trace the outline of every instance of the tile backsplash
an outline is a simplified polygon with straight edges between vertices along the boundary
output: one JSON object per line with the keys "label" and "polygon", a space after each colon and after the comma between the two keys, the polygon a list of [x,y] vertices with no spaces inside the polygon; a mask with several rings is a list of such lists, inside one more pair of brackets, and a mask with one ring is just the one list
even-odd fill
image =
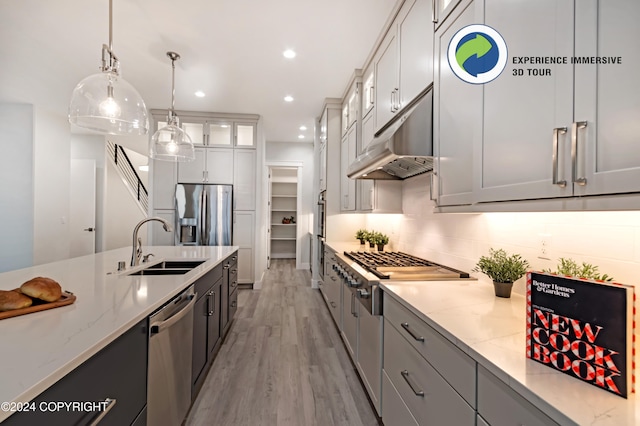
{"label": "tile backsplash", "polygon": [[[471,271],[479,257],[488,253],[489,248],[502,248],[511,253],[518,253],[528,260],[532,269],[555,269],[559,257],[569,257],[580,263],[584,261],[598,266],[600,272],[614,277],[615,281],[635,285],[640,271],[640,211],[590,212],[461,213],[433,213],[434,202],[429,199],[429,180],[426,174],[404,181],[403,186],[403,215],[366,215],[366,227],[386,233],[390,238],[390,249],[403,251],[462,270]],[[524,293],[524,279],[520,279],[514,287],[514,292]],[[474,273],[479,279],[490,282],[485,275]],[[546,241],[546,254],[542,254],[542,239]]]}

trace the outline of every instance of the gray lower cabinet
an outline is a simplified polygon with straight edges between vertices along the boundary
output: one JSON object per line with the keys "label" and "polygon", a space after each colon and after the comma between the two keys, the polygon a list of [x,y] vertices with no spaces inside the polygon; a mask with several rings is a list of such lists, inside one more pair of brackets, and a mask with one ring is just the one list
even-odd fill
{"label": "gray lower cabinet", "polygon": [[[384,334],[384,371],[411,415],[421,424],[471,426],[475,425],[476,412],[429,362],[423,358],[419,352],[412,347],[396,328],[391,325],[389,321],[385,319]],[[383,407],[382,414],[384,423],[390,426],[396,424],[397,415],[408,416],[403,412],[398,414],[392,409],[386,410],[389,405],[386,401],[387,395],[383,393]],[[475,381],[475,375],[468,377],[471,382]],[[390,390],[388,384],[385,389]]]}
{"label": "gray lower cabinet", "polygon": [[238,253],[235,252],[223,261],[223,280],[221,292],[222,296],[221,317],[221,324],[222,336],[224,337],[228,331],[235,312],[237,308],[237,294],[233,294],[236,292],[238,285]]}
{"label": "gray lower cabinet", "polygon": [[[409,418],[409,414],[419,424],[435,424],[476,425],[476,362],[403,305],[385,293],[383,298],[384,306],[384,337],[382,414],[383,422],[387,425],[395,425],[397,418]],[[405,424],[413,424],[409,421]]]}
{"label": "gray lower cabinet", "polygon": [[113,402],[107,407],[111,407],[100,422],[101,426],[115,425],[114,426],[146,424],[147,346],[148,337],[147,328],[146,318],[56,383],[33,400],[36,411],[16,413],[1,423],[8,426],[21,425],[29,426],[38,425],[61,426],[90,424],[103,413],[97,411],[91,412],[68,410],[42,410],[37,407],[48,407],[47,403],[56,402],[106,401],[108,397]]}
{"label": "gray lower cabinet", "polygon": [[384,397],[382,401],[382,406],[383,420],[389,426],[393,425],[418,426],[418,423],[405,403],[385,371],[382,374],[383,379],[382,388],[382,393]]}
{"label": "gray lower cabinet", "polygon": [[482,366],[478,366],[478,413],[489,425],[494,426],[524,425],[531,426],[554,426],[558,424],[540,410],[521,396]]}
{"label": "gray lower cabinet", "polygon": [[195,290],[197,298],[194,308],[192,359],[192,400],[195,398],[204,381],[209,367],[221,342],[221,330],[220,326],[221,308],[221,288],[223,280],[223,272],[222,265],[218,265],[195,282]]}

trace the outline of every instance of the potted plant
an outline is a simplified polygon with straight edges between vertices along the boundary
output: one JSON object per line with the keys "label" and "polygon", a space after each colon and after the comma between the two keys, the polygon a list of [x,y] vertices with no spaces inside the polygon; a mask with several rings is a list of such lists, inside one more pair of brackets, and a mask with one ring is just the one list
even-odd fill
{"label": "potted plant", "polygon": [[379,232],[377,232],[374,237],[374,241],[377,246],[378,251],[383,251],[384,249],[384,245],[388,244],[389,240],[388,236]]}
{"label": "potted plant", "polygon": [[543,272],[552,273],[552,274],[569,276],[578,278],[582,278],[601,281],[612,281],[614,277],[611,277],[606,274],[601,275],[598,271],[598,267],[589,263],[584,262],[579,266],[573,259],[567,258],[559,258],[559,262],[557,265],[557,270],[554,272],[549,269],[543,270]]}
{"label": "potted plant", "polygon": [[376,232],[374,231],[367,231],[367,233],[365,239],[368,243],[369,241],[369,246],[370,248],[374,248],[375,242],[375,236]]}
{"label": "potted plant", "polygon": [[493,280],[495,294],[497,297],[510,298],[513,282],[522,277],[526,272],[529,266],[528,261],[524,259],[518,254],[509,255],[505,250],[501,249],[497,250],[490,248],[489,256],[481,256],[473,271],[476,272],[481,272],[487,275]]}
{"label": "potted plant", "polygon": [[359,240],[361,245],[364,245],[366,240],[367,240],[368,231],[365,229],[360,229],[356,231],[355,238]]}

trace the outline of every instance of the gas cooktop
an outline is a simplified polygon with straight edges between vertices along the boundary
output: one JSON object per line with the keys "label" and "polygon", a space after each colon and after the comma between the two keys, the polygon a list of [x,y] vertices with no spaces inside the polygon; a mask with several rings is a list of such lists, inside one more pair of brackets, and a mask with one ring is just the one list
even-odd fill
{"label": "gas cooktop", "polygon": [[366,270],[381,279],[406,280],[432,280],[455,279],[466,279],[470,278],[469,274],[452,268],[448,267],[408,254],[401,252],[377,252],[353,251],[349,252],[345,251],[344,255],[358,264]]}

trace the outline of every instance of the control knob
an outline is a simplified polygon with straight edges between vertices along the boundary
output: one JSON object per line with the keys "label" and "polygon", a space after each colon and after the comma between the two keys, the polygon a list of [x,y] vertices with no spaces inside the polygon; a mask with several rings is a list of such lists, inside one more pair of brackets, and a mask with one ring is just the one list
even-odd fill
{"label": "control knob", "polygon": [[370,292],[366,289],[357,289],[358,297],[362,299],[368,299],[370,296]]}

